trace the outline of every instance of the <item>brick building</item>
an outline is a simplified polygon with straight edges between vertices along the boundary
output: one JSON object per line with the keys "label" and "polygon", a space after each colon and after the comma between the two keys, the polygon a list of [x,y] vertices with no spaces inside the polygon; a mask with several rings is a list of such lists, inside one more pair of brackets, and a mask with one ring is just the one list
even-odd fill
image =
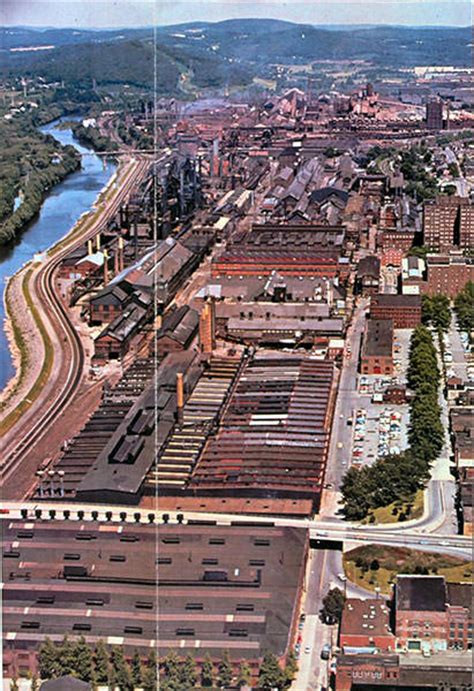
{"label": "brick building", "polygon": [[422,289],[424,293],[431,295],[443,293],[453,298],[464,288],[467,282],[474,280],[474,258],[457,255],[428,255],[426,260],[427,266],[427,280]]}
{"label": "brick building", "polygon": [[351,598],[346,600],[340,626],[339,645],[345,651],[354,648],[371,648],[380,652],[389,652],[395,650],[395,636],[390,627],[390,610],[384,599],[370,599],[364,600]]}
{"label": "brick building", "polygon": [[358,264],[357,268],[355,284],[355,293],[367,296],[378,293],[380,281],[380,269],[381,263],[379,258],[374,256],[369,256],[361,259]]}
{"label": "brick building", "polygon": [[439,196],[434,199],[425,201],[423,215],[423,224],[424,244],[430,248],[441,252],[457,247],[464,250],[472,248],[474,241],[474,208],[467,198],[455,196]]}
{"label": "brick building", "polygon": [[361,374],[375,374],[392,375],[393,371],[393,321],[388,319],[369,319],[366,324],[361,356]]}
{"label": "brick building", "polygon": [[[407,689],[427,688],[432,690],[449,688],[453,691],[466,691],[471,688],[472,655],[470,650],[472,642],[472,583],[446,583],[443,576],[400,575],[397,579],[392,606],[392,616],[386,602],[378,599],[367,600],[347,599],[341,621],[339,643],[342,652],[337,655],[336,678],[336,691],[365,688],[372,689],[383,687]],[[390,628],[394,623],[395,631]]]}
{"label": "brick building", "polygon": [[472,618],[471,609],[472,583],[447,584],[443,576],[398,575],[395,591],[395,629],[398,649],[429,654],[450,649],[469,649],[472,644]]}
{"label": "brick building", "polygon": [[439,99],[435,99],[430,101],[426,105],[426,125],[427,129],[434,130],[441,130],[443,127],[443,102]]}
{"label": "brick building", "polygon": [[392,319],[394,328],[414,328],[421,323],[421,314],[422,310],[421,303],[421,296],[417,295],[404,295],[378,294],[371,297],[370,308],[370,316],[374,319]]}
{"label": "brick building", "polygon": [[340,226],[324,226],[293,224],[266,224],[253,226],[251,231],[237,234],[229,245],[212,261],[211,274],[213,278],[225,275],[252,276],[269,276],[276,270],[282,275],[301,276],[316,276],[332,278],[338,274],[338,260],[342,252],[344,237],[344,229]]}

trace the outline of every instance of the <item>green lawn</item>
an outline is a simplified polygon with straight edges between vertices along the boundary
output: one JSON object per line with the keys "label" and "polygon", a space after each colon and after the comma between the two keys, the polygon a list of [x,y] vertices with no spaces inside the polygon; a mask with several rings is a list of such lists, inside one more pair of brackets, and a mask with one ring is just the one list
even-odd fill
{"label": "green lawn", "polygon": [[[380,588],[381,593],[389,595],[391,591],[391,584],[395,582],[397,573],[418,573],[423,569],[425,573],[443,575],[448,582],[471,581],[473,564],[469,561],[454,557],[403,548],[368,545],[359,547],[344,554],[343,561],[345,574],[349,580],[369,590],[375,591],[376,586]],[[378,560],[379,568],[375,570],[369,568],[373,560]],[[357,560],[361,560],[365,563],[357,566]],[[367,571],[365,566],[369,567]]]}
{"label": "green lawn", "polygon": [[[420,518],[423,513],[424,505],[423,490],[419,490],[414,496],[402,501],[397,501],[387,506],[371,510],[368,516],[361,523],[381,524],[399,522],[399,515],[407,513],[407,508],[411,507],[405,520],[410,520]],[[375,520],[370,520],[373,515]]]}

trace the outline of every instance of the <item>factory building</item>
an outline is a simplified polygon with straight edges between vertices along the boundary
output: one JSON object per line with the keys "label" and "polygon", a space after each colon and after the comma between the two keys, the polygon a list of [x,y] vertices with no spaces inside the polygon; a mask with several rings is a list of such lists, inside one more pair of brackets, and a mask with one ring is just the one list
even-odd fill
{"label": "factory building", "polygon": [[307,532],[299,529],[257,526],[236,526],[100,524],[91,521],[12,521],[3,532],[3,665],[5,676],[10,677],[37,671],[38,647],[48,638],[58,644],[66,634],[71,642],[83,636],[93,649],[100,639],[110,648],[119,641],[127,659],[131,658],[136,649],[145,658],[153,648],[159,659],[173,649],[182,657],[191,652],[199,666],[207,654],[217,662],[227,650],[236,670],[241,660],[246,659],[254,671],[268,650],[282,660],[294,644],[308,548]]}

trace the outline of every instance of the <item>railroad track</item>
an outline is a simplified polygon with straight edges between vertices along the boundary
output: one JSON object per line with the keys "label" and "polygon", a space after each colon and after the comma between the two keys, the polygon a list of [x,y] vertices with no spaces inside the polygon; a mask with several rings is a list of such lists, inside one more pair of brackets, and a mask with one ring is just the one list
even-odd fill
{"label": "railroad track", "polygon": [[149,165],[150,160],[140,160],[135,170],[130,173],[122,188],[108,207],[105,215],[101,214],[86,234],[82,236],[78,241],[67,246],[35,276],[35,292],[41,299],[43,310],[53,316],[53,320],[60,325],[71,350],[69,367],[65,383],[51,405],[40,416],[34,424],[14,447],[7,452],[2,465],[1,476],[2,484],[6,482],[19,467],[24,457],[44,435],[56,418],[68,404],[76,393],[82,379],[85,357],[81,340],[68,313],[55,289],[55,273],[65,256],[72,250],[97,234],[107,219],[115,213],[119,206],[139,179],[143,177]]}

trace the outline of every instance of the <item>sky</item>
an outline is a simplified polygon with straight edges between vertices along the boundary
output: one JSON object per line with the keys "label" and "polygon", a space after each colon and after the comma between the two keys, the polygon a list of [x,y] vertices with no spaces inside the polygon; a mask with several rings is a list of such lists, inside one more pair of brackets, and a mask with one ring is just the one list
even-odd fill
{"label": "sky", "polygon": [[430,0],[80,0],[0,0],[0,24],[10,26],[19,25],[90,28],[116,28],[171,24],[194,21],[218,21],[229,18],[268,17],[313,24],[381,24],[466,26],[472,24],[472,2],[464,0],[434,1]]}

